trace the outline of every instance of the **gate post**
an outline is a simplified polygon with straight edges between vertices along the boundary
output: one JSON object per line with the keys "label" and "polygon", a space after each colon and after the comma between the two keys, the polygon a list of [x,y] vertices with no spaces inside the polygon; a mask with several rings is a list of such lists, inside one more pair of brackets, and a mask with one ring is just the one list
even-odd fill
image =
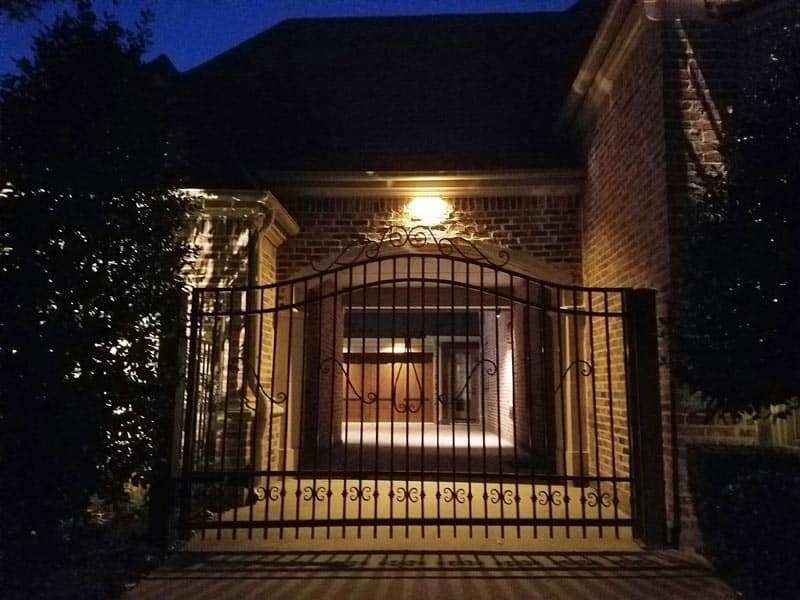
{"label": "gate post", "polygon": [[625,290],[623,303],[624,311],[626,381],[631,453],[633,535],[647,546],[662,546],[666,544],[666,519],[663,459],[662,418],[659,385],[655,290]]}
{"label": "gate post", "polygon": [[186,342],[186,317],[188,313],[188,300],[185,290],[176,291],[176,303],[178,307],[178,316],[173,329],[163,331],[159,343],[159,357],[158,362],[159,376],[165,383],[164,390],[164,405],[158,413],[156,427],[158,443],[153,468],[153,478],[149,492],[149,535],[152,541],[165,550],[175,544],[177,533],[178,497],[180,481],[178,469],[180,449],[183,406],[185,392]]}
{"label": "gate post", "polygon": [[[194,431],[195,431],[197,404],[197,386],[200,325],[200,294],[198,288],[192,288],[189,321],[189,340],[187,376],[185,381],[186,391],[185,413],[183,415],[183,448],[179,455],[179,449],[176,445],[174,468],[176,473],[181,472],[179,491],[180,495],[178,537],[182,539],[187,539],[192,535],[188,525],[191,509],[191,486],[190,475],[192,470]],[[180,434],[176,434],[176,438],[180,440]],[[178,455],[182,463],[178,463]],[[175,422],[180,424],[180,419]]]}

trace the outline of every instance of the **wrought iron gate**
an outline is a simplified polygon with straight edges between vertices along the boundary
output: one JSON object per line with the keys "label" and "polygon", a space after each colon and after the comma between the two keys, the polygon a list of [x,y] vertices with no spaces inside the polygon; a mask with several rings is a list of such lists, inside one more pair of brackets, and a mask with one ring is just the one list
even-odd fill
{"label": "wrought iron gate", "polygon": [[653,377],[651,307],[638,291],[558,285],[524,275],[510,265],[507,253],[489,256],[464,238],[436,237],[427,229],[392,228],[379,240],[346,249],[307,276],[261,287],[194,289],[191,307],[188,382],[182,455],[181,522],[186,530],[268,538],[394,536],[621,536],[632,529],[637,537],[663,536],[663,492],[642,474],[660,467],[660,447],[647,440],[660,435],[657,390]]}

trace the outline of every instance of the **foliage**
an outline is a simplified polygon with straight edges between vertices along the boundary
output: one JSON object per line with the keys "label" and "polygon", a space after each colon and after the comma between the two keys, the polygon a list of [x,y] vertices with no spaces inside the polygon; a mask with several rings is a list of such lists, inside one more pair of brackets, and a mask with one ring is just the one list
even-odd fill
{"label": "foliage", "polygon": [[699,446],[690,448],[688,462],[691,488],[703,544],[703,551],[721,575],[748,598],[768,598],[776,600],[795,598],[800,587],[800,555],[796,551],[797,541],[800,537],[800,522],[795,515],[800,501],[800,453],[796,450],[765,448]]}
{"label": "foliage", "polygon": [[17,21],[24,21],[34,18],[42,7],[49,2],[56,2],[60,0],[0,0],[0,18],[4,17],[10,20]]}
{"label": "foliage", "polygon": [[800,9],[796,9],[790,22],[763,36],[761,50],[747,57],[749,75],[742,83],[740,98],[731,119],[731,132],[722,148],[727,166],[724,175],[711,178],[688,212],[681,256],[682,283],[674,332],[675,369],[694,392],[698,392],[719,412],[735,415],[744,412],[757,415],[771,404],[794,404],[800,392],[800,267],[800,53]]}
{"label": "foliage", "polygon": [[105,600],[118,597],[146,572],[155,567],[162,557],[159,548],[148,542],[146,508],[140,501],[119,503],[112,512],[101,506],[93,506],[90,510],[90,517],[87,521],[62,527],[64,550],[59,556],[37,563],[35,572],[24,578],[10,578],[2,583],[3,598],[7,600],[94,600]]}
{"label": "foliage", "polygon": [[177,330],[179,314],[178,274],[186,251],[177,234],[185,216],[184,199],[174,190],[180,165],[176,136],[170,129],[168,86],[147,72],[140,59],[149,39],[146,20],[134,31],[127,31],[113,18],[98,19],[88,2],[78,2],[74,14],[63,14],[34,39],[33,59],[20,61],[20,74],[5,78],[0,93],[1,129],[0,173],[8,183],[0,196],[0,465],[4,477],[2,489],[3,524],[0,538],[33,551],[56,550],[64,524],[84,520],[89,496],[120,497],[124,481],[146,481],[163,456],[168,408],[167,381],[159,369],[159,343]]}

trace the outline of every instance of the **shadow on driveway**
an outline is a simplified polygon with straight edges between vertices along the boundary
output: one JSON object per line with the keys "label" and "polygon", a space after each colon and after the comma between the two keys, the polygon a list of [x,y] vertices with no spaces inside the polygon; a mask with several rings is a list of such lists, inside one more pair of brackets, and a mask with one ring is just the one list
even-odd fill
{"label": "shadow on driveway", "polygon": [[479,599],[614,599],[734,599],[735,595],[730,588],[720,581],[700,558],[672,550],[657,551],[605,552],[366,552],[221,552],[217,551],[181,552],[144,579],[125,596],[126,600],[148,600],[220,598],[318,599],[378,600]]}

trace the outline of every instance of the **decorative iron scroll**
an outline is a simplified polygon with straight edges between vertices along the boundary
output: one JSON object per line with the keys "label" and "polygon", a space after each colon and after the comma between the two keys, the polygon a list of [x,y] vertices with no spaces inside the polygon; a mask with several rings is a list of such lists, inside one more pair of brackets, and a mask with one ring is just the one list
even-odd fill
{"label": "decorative iron scroll", "polygon": [[[347,387],[361,404],[374,404],[378,399],[376,392],[369,392],[365,397],[361,394],[357,390],[350,379],[347,369],[342,362],[337,359],[329,356],[321,361],[320,370],[323,374],[329,374],[334,366],[344,375]],[[426,400],[424,397],[415,402],[410,402],[408,398],[398,398],[397,393],[397,388],[403,368],[398,368],[397,373],[392,383],[391,396],[392,406],[394,411],[400,413],[409,413],[413,414],[419,412]],[[407,370],[409,363],[418,386],[422,389],[421,379],[414,363],[405,362],[400,364],[405,364]]]}
{"label": "decorative iron scroll", "polygon": [[578,373],[583,377],[587,377],[591,375],[594,369],[591,363],[582,359],[577,359],[570,363],[561,375],[560,382],[554,391],[554,395],[558,394],[562,387],[570,370],[580,366]]}
{"label": "decorative iron scroll", "polygon": [[[396,499],[401,503],[407,501],[411,503],[415,503],[419,501],[420,494],[417,487],[411,487],[407,488],[403,487],[399,487]],[[420,495],[425,496],[424,493]]]}
{"label": "decorative iron scroll", "polygon": [[326,495],[330,495],[325,486],[321,486],[314,488],[311,486],[307,486],[303,488],[304,493],[303,496],[303,500],[309,501],[313,499],[313,500],[318,501],[323,501]]}
{"label": "decorative iron scroll", "polygon": [[498,489],[492,489],[490,493],[491,495],[491,502],[494,504],[498,504],[501,502],[506,505],[512,504],[513,498],[513,494],[511,490],[503,490],[502,492]]}
{"label": "decorative iron scroll", "polygon": [[496,362],[486,358],[482,358],[474,364],[464,383],[464,384],[457,394],[454,395],[454,398],[459,398],[468,388],[470,382],[476,371],[481,364],[485,363],[489,365],[485,370],[486,376],[492,376],[496,375],[498,367]]}
{"label": "decorative iron scroll", "polygon": [[547,491],[543,490],[538,492],[538,501],[540,505],[544,506],[549,504],[554,506],[558,506],[562,504],[561,497],[561,492],[557,490]]}
{"label": "decorative iron scroll", "polygon": [[[465,503],[466,494],[466,490],[463,488],[458,488],[454,489],[450,487],[445,487],[443,494],[445,502],[450,503],[455,501],[456,503],[461,504]],[[439,494],[437,493],[437,499]]]}
{"label": "decorative iron scroll", "polygon": [[366,400],[358,391],[351,382],[348,372],[341,361],[333,357],[329,357],[322,360],[320,364],[320,372],[324,374],[330,374],[334,365],[344,375],[347,386],[359,401],[364,404],[373,404],[378,398],[376,392],[369,392],[366,397]]}
{"label": "decorative iron scroll", "polygon": [[268,489],[264,486],[257,486],[253,491],[253,498],[257,501],[263,501],[267,498],[273,501],[278,501],[281,495],[281,489],[277,486],[273,486]]}
{"label": "decorative iron scroll", "polygon": [[[393,410],[399,413],[416,413],[420,411],[425,401],[424,394],[423,385],[415,364],[407,359],[405,362],[400,362],[401,365],[405,364],[407,374],[410,365],[412,371],[419,389],[423,393],[423,397],[414,405],[410,402],[408,398],[398,400],[397,395],[397,388],[402,372],[402,367],[398,368],[397,373],[392,384],[391,395]],[[408,338],[405,343],[406,351],[405,355],[407,358],[411,350],[411,343]]]}
{"label": "decorative iron scroll", "polygon": [[588,498],[587,505],[590,507],[594,507],[599,505],[605,507],[611,507],[611,498],[610,494],[606,492],[600,493],[596,492],[592,490],[587,493],[586,496]]}
{"label": "decorative iron scroll", "polygon": [[509,263],[510,255],[506,250],[498,251],[498,260],[490,258],[472,240],[459,236],[446,236],[438,235],[430,227],[420,226],[409,228],[395,225],[386,228],[379,239],[354,242],[344,247],[332,258],[323,263],[312,261],[311,266],[316,272],[324,272],[336,267],[350,265],[365,260],[378,259],[383,248],[397,248],[408,247],[418,249],[427,246],[435,246],[440,254],[445,257],[459,257],[467,260],[485,263],[490,266],[501,267]]}
{"label": "decorative iron scroll", "polygon": [[[270,404],[277,405],[283,405],[286,401],[288,395],[284,392],[279,392],[273,395],[268,394],[259,381],[258,375],[255,368],[245,359],[243,362],[250,373],[248,384],[261,399],[266,399]],[[252,405],[250,401],[245,396],[244,403],[249,410],[255,411],[256,407]]]}
{"label": "decorative iron scroll", "polygon": [[[373,493],[371,487],[367,486],[362,487],[352,486],[350,488],[349,499],[353,501],[359,499],[364,501],[368,501],[372,499]],[[347,492],[343,490],[343,495],[347,495]],[[378,496],[377,492],[375,492],[374,496]]]}

